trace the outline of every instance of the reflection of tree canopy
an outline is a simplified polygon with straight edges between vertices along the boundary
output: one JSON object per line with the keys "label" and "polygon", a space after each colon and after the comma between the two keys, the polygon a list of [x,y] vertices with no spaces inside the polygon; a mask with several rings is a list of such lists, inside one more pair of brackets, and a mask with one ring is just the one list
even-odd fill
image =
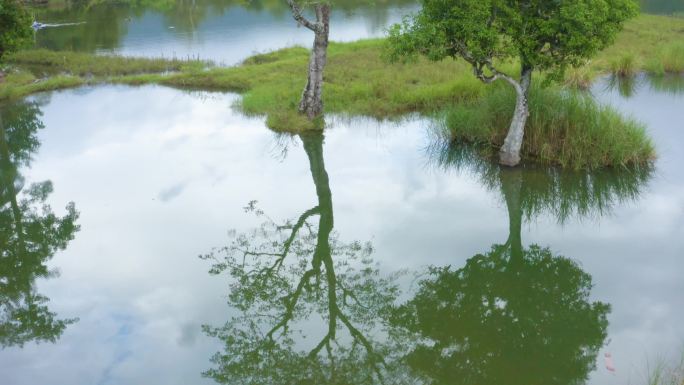
{"label": "reflection of tree canopy", "polygon": [[[372,247],[368,244],[341,242],[333,231],[333,213],[332,198],[322,152],[323,134],[300,135],[308,157],[319,203],[293,221],[281,225],[268,218],[251,203],[246,209],[266,219],[263,225],[253,231],[236,236],[231,245],[202,257],[214,261],[211,274],[226,272],[233,278],[229,300],[230,305],[241,312],[221,327],[204,327],[208,334],[225,341],[225,351],[214,356],[212,362],[217,366],[204,374],[222,383],[277,384],[367,384],[382,380],[386,368],[385,359],[387,347],[370,336],[379,332],[384,315],[396,296],[397,289],[390,278],[381,278],[371,259]],[[319,333],[316,325],[325,325]],[[310,220],[318,215],[317,224]]]}
{"label": "reflection of tree canopy", "polygon": [[569,259],[553,255],[550,250],[533,246],[516,254],[511,247],[494,245],[490,252],[470,258],[465,267],[455,270],[450,267],[432,268],[427,278],[421,281],[416,296],[395,311],[394,324],[418,336],[419,342],[405,358],[412,369],[434,384],[521,384],[582,384],[595,367],[596,356],[606,337],[608,305],[598,302],[591,303],[589,298],[592,285],[591,277]]}
{"label": "reflection of tree canopy", "polygon": [[572,217],[581,218],[592,217],[596,218],[609,214],[616,205],[636,200],[653,174],[653,169],[649,167],[589,170],[581,170],[577,171],[537,165],[524,165],[514,169],[502,167],[481,155],[476,147],[465,145],[452,145],[446,140],[439,138],[427,149],[430,162],[441,168],[468,172],[474,175],[490,190],[500,192],[508,202],[512,194],[516,194],[523,216],[529,220],[544,213],[555,216],[561,223]]}
{"label": "reflection of tree canopy", "polygon": [[40,111],[36,105],[28,103],[0,107],[0,178],[2,182],[0,193],[0,346],[21,346],[30,341],[56,341],[68,325],[76,321],[72,319],[60,320],[47,307],[48,298],[35,291],[35,278],[48,278],[56,275],[56,271],[50,271],[46,264],[58,250],[64,250],[78,228],[75,222],[78,215],[72,202],[66,207],[67,214],[61,218],[55,215],[46,201],[52,190],[51,182],[36,183],[23,190],[23,179],[18,171],[19,167],[28,165],[32,154],[39,145],[36,135],[37,130],[43,127],[38,117]]}
{"label": "reflection of tree canopy", "polygon": [[676,96],[684,93],[684,77],[677,75],[665,74],[661,75],[641,74],[627,77],[623,76],[612,76],[608,77],[605,83],[605,89],[612,91],[617,91],[623,98],[628,99],[632,97],[639,91],[645,88],[655,93],[662,93]]}
{"label": "reflection of tree canopy", "polygon": [[491,251],[471,257],[461,269],[450,266],[430,268],[426,277],[421,280],[416,296],[394,310],[393,323],[397,334],[407,339],[413,338],[416,344],[404,358],[409,367],[429,383],[440,384],[583,384],[595,366],[596,356],[606,337],[608,305],[600,302],[591,302],[592,279],[576,262],[535,245],[525,248],[522,241],[522,222],[544,213],[556,216],[561,223],[572,216],[583,218],[607,214],[618,203],[636,199],[651,175],[651,169],[633,169],[590,171],[565,171],[550,167],[526,166],[513,169],[505,168],[480,156],[477,149],[469,146],[452,146],[441,140],[429,149],[430,160],[440,167],[468,171],[477,177],[491,190],[500,192],[506,204],[509,221],[509,235],[505,244],[492,246]]}
{"label": "reflection of tree canopy", "polygon": [[51,28],[36,32],[36,45],[40,47],[55,50],[75,50],[89,52],[105,49],[112,49],[118,47],[122,38],[128,33],[128,24],[126,19],[134,14],[130,8],[120,4],[103,4],[96,7],[87,7],[78,1],[62,9],[52,9],[41,11],[41,15],[37,16],[41,22],[60,23],[85,22],[82,24],[59,28]]}

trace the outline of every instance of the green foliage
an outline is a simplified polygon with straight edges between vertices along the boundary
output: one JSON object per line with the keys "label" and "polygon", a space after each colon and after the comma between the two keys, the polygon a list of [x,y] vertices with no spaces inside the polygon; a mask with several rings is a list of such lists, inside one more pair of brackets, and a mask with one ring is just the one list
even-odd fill
{"label": "green foliage", "polygon": [[[533,87],[530,93],[529,104],[530,114],[522,149],[523,156],[541,163],[558,165],[575,169],[586,168],[597,168],[609,166],[648,165],[656,157],[653,144],[646,134],[644,126],[632,119],[623,117],[610,107],[598,104],[591,96],[550,88]],[[498,146],[502,144],[506,134],[510,117],[515,105],[515,93],[507,87],[497,86],[488,90],[484,97],[474,102],[454,106],[447,114],[446,125],[454,141],[474,143],[487,146]]]}
{"label": "green foliage", "polygon": [[7,54],[15,51],[27,45],[32,41],[33,33],[31,26],[32,20],[28,12],[22,6],[18,0],[0,0],[0,61]]}
{"label": "green foliage", "polygon": [[33,184],[24,189],[25,180],[18,170],[29,164],[32,156],[39,146],[37,131],[43,128],[38,107],[32,103],[20,103],[9,106],[0,106],[0,195],[0,347],[21,346],[31,341],[40,342],[55,342],[69,324],[74,323],[77,319],[59,319],[47,306],[48,298],[36,292],[35,281],[39,278],[50,278],[55,276],[56,272],[48,268],[47,263],[57,251],[64,250],[79,228],[76,222],[78,214],[73,203],[66,205],[66,214],[63,218],[54,214],[46,201],[53,190],[52,183],[48,181]]}
{"label": "green foliage", "polygon": [[555,384],[559,385],[584,383],[595,366],[597,354],[607,336],[609,305],[601,302],[591,302],[592,279],[578,264],[567,258],[555,255],[548,249],[533,245],[527,249],[517,250],[508,244],[495,246],[487,253],[477,255],[469,259],[463,268],[455,269],[450,266],[431,268],[421,281],[414,297],[396,309],[393,315],[393,325],[415,336],[416,345],[406,353],[405,361],[412,370],[426,379],[426,383],[437,385]]}
{"label": "green foliage", "polygon": [[488,77],[487,71],[495,71],[496,62],[518,58],[523,68],[548,71],[559,78],[568,66],[578,66],[613,42],[626,20],[637,15],[639,5],[633,0],[584,0],[562,1],[532,0],[523,1],[503,0],[462,0],[456,1],[422,0],[423,8],[419,13],[406,19],[402,25],[395,25],[390,30],[388,44],[390,58],[397,59],[421,53],[433,60],[441,60],[447,57],[461,57],[470,63],[482,80]]}

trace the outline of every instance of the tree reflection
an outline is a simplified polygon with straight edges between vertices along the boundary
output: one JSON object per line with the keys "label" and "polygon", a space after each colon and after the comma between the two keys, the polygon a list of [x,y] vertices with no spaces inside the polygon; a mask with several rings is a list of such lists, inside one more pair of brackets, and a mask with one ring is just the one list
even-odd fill
{"label": "tree reflection", "polygon": [[211,361],[217,366],[204,374],[221,383],[280,384],[370,384],[382,381],[389,367],[386,359],[390,347],[376,336],[382,334],[383,323],[398,292],[392,277],[382,278],[371,258],[372,248],[370,244],[341,242],[333,231],[334,223],[332,196],[323,156],[323,134],[299,134],[308,159],[318,201],[316,206],[304,212],[297,220],[280,225],[269,218],[252,203],[245,209],[267,219],[262,226],[248,233],[237,235],[230,246],[201,257],[215,262],[210,273],[216,274],[227,272],[233,279],[228,304],[241,312],[221,327],[205,327],[206,333],[225,341],[224,351],[215,355]]}
{"label": "tree reflection", "polygon": [[67,204],[65,217],[57,217],[46,202],[53,186],[49,181],[33,184],[25,188],[24,178],[19,173],[20,167],[28,165],[39,144],[36,134],[43,126],[38,117],[41,111],[34,103],[21,103],[8,106],[0,106],[0,221],[0,347],[21,346],[28,342],[56,342],[68,324],[74,323],[75,319],[59,319],[47,306],[48,298],[35,291],[35,279],[54,277],[57,273],[53,270],[49,270],[46,264],[57,251],[65,249],[79,227],[75,224],[78,215],[73,203]]}
{"label": "tree reflection", "polygon": [[511,212],[521,212],[521,219],[532,220],[544,214],[554,217],[562,224],[571,218],[580,219],[596,219],[611,214],[616,205],[631,202],[639,198],[644,188],[653,176],[653,167],[648,165],[639,167],[607,168],[595,170],[567,170],[554,167],[526,164],[515,170],[503,169],[480,154],[476,147],[465,145],[452,145],[446,140],[438,137],[428,149],[428,157],[431,164],[439,168],[474,174],[486,188],[501,194]]}
{"label": "tree reflection", "polygon": [[420,336],[420,340],[406,357],[406,361],[413,370],[435,384],[574,384],[584,382],[595,367],[596,356],[606,337],[608,305],[600,302],[590,302],[591,277],[574,262],[537,246],[518,249],[512,241],[505,245],[496,245],[487,253],[474,256],[460,270],[450,267],[432,268],[427,277],[421,281],[416,296],[396,310],[394,324]]}
{"label": "tree reflection", "polygon": [[[48,9],[40,10],[39,21],[52,23],[81,22],[85,23],[63,28],[52,28],[40,31],[36,35],[36,42],[38,46],[55,50],[73,50],[89,52],[118,48],[129,31],[129,22],[135,19],[139,20],[137,30],[150,28],[154,29],[158,28],[156,18],[143,18],[150,11],[158,13],[163,17],[164,26],[172,27],[177,31],[187,33],[195,32],[208,20],[220,16],[228,24],[243,24],[245,19],[244,12],[233,12],[238,9],[243,9],[249,12],[266,13],[279,18],[289,17],[290,11],[285,0],[123,0],[115,2],[107,0],[76,0],[53,6]],[[415,0],[381,0],[370,3],[365,0],[346,0],[335,7],[346,13],[358,13],[368,19],[374,31],[384,27],[391,7],[414,4]]]}
{"label": "tree reflection", "polygon": [[396,333],[406,339],[413,338],[416,342],[404,359],[413,372],[432,384],[573,384],[584,383],[595,366],[597,352],[602,347],[607,336],[609,304],[591,300],[592,278],[576,262],[535,245],[523,247],[521,232],[523,219],[531,219],[543,213],[553,214],[561,223],[571,216],[583,217],[607,214],[617,202],[636,198],[651,174],[649,169],[594,172],[564,172],[551,168],[504,168],[479,157],[476,150],[465,146],[453,147],[440,143],[431,149],[430,155],[437,165],[472,171],[491,189],[500,191],[505,201],[509,219],[509,235],[505,244],[492,246],[489,252],[471,257],[463,268],[432,267],[421,281],[414,297],[394,310],[393,323]]}

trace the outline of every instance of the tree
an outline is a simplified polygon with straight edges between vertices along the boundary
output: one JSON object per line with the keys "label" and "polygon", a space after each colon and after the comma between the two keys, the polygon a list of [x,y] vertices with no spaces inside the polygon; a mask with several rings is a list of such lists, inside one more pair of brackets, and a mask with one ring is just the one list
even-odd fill
{"label": "tree", "polygon": [[[432,60],[441,60],[448,57],[461,58],[472,66],[475,76],[486,84],[501,79],[507,81],[516,90],[516,106],[505,141],[500,150],[499,163],[508,166],[514,166],[520,163],[524,130],[529,113],[527,101],[534,71],[547,71],[552,79],[560,78],[568,66],[578,66],[612,42],[626,20],[636,15],[639,9],[636,0],[575,0],[559,1],[537,0],[422,0],[423,7],[421,11],[390,29],[389,38],[390,58],[397,59],[423,54]],[[515,58],[520,67],[520,77],[515,77],[502,70],[501,64]]]}
{"label": "tree", "polygon": [[31,16],[21,5],[18,0],[0,0],[0,61],[5,54],[13,52],[32,41],[33,35],[33,31],[31,27]]}
{"label": "tree", "polygon": [[[304,212],[297,220],[279,224],[270,219],[251,202],[245,209],[267,219],[258,229],[236,236],[231,245],[200,257],[214,262],[211,274],[229,273],[233,281],[228,303],[241,313],[220,327],[204,326],[205,332],[225,342],[225,351],[215,355],[211,361],[217,366],[204,374],[220,383],[239,384],[374,384],[382,381],[390,366],[387,362],[388,346],[369,337],[381,330],[388,310],[398,295],[398,290],[391,277],[382,279],[371,258],[372,248],[369,244],[341,242],[333,231],[334,223],[332,196],[323,157],[323,135],[318,133],[300,135],[308,159],[318,201],[316,206]],[[319,322],[324,325],[319,334],[310,322]],[[317,216],[317,223],[310,220]]]}
{"label": "tree", "polygon": [[[330,19],[331,13],[331,6],[330,1],[286,0],[297,23],[313,31],[315,35],[313,46],[309,62],[307,82],[303,92],[299,106],[299,110],[311,119],[315,118],[323,112],[323,101],[322,99],[324,70],[327,62],[327,50],[329,42]],[[303,6],[307,6],[312,7],[316,18],[315,22],[308,19],[303,13]]]}
{"label": "tree", "polygon": [[24,190],[24,179],[18,172],[19,167],[28,165],[32,154],[39,146],[35,133],[44,126],[37,117],[40,112],[37,106],[31,103],[14,104],[6,111],[0,111],[6,117],[0,124],[0,347],[21,346],[30,341],[44,341],[55,342],[69,324],[77,319],[59,319],[47,306],[48,298],[36,292],[35,279],[54,277],[57,273],[53,270],[49,270],[46,264],[56,252],[65,248],[78,229],[76,222],[78,215],[72,202],[66,206],[67,214],[63,217],[57,217],[46,203],[53,186],[49,181],[33,184]]}

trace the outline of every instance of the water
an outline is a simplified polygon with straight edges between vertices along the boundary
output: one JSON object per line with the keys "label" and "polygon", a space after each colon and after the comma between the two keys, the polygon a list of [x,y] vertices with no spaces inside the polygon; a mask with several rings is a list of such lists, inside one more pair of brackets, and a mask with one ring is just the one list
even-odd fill
{"label": "water", "polygon": [[[240,1],[197,0],[190,3],[178,2],[175,7],[138,8],[121,5],[103,5],[88,11],[75,7],[54,11],[46,11],[37,18],[42,22],[58,23],[84,21],[82,25],[39,30],[36,35],[36,46],[52,49],[63,49],[90,52],[113,53],[135,56],[194,57],[213,60],[225,64],[234,64],[253,54],[293,45],[309,46],[312,42],[310,30],[295,25],[285,1],[252,1],[250,6],[242,7]],[[387,26],[400,21],[402,16],[419,8],[413,0],[390,0],[370,6],[357,1],[336,8],[331,19],[331,39],[337,41],[350,41],[365,38],[382,36]]]}
{"label": "water", "polygon": [[[653,174],[575,175],[540,169],[502,175],[496,167],[477,168],[465,157],[460,163],[428,149],[433,142],[429,122],[418,119],[399,126],[362,120],[338,121],[324,139],[282,138],[265,129],[261,120],[244,118],[230,109],[236,96],[219,94],[189,94],[161,87],[130,88],[109,86],[60,92],[31,98],[39,106],[46,129],[36,131],[40,145],[29,167],[19,168],[26,184],[51,179],[55,191],[47,199],[59,216],[67,214],[63,207],[72,200],[80,213],[76,238],[46,266],[62,271],[59,277],[37,280],[35,290],[51,299],[48,306],[58,319],[80,319],[67,327],[57,344],[7,346],[0,354],[0,364],[5,384],[168,383],[210,383],[199,374],[213,367],[208,358],[225,348],[218,339],[203,334],[199,325],[221,326],[237,312],[226,304],[230,275],[208,276],[211,263],[196,257],[231,243],[230,229],[246,233],[266,219],[242,210],[252,200],[276,223],[295,218],[314,206],[329,207],[330,212],[320,217],[334,218],[333,256],[355,240],[370,241],[382,276],[407,268],[410,272],[396,281],[405,291],[400,300],[410,299],[418,286],[407,284],[428,265],[474,270],[472,256],[489,252],[493,244],[510,244],[512,248],[487,256],[494,261],[522,255],[525,282],[539,282],[523,296],[534,300],[515,311],[531,320],[550,314],[547,353],[573,346],[599,346],[604,332],[609,343],[595,353],[612,352],[618,367],[617,376],[608,374],[601,363],[591,375],[591,384],[614,384],[640,380],[645,374],[647,357],[676,355],[684,340],[684,332],[675,320],[682,319],[681,282],[684,223],[681,153],[675,147],[683,134],[672,122],[681,121],[681,96],[653,91],[644,84],[627,100],[603,83],[594,89],[599,98],[646,121],[661,155]],[[510,340],[511,349],[500,348],[514,328],[505,318],[496,341],[482,340],[484,350],[533,369],[549,367],[562,372],[562,363],[531,354],[523,363],[511,360],[530,349],[539,351],[541,342]],[[467,286],[466,296],[478,298],[480,290],[493,290],[494,298],[518,299],[505,288],[521,287],[496,268]],[[582,280],[580,285],[563,275],[539,274],[530,244],[551,248],[549,260]],[[556,303],[563,287],[579,299],[576,315],[593,341],[576,337],[567,310]],[[583,314],[580,308],[609,303],[611,311]],[[315,337],[325,330],[325,323],[313,321],[304,329]],[[309,165],[322,165],[330,178],[312,177]],[[585,375],[592,367],[578,364],[568,377]],[[278,238],[272,233],[250,239],[253,245]],[[504,368],[488,367],[488,376],[509,374]],[[317,247],[317,240],[304,238],[301,248]],[[581,196],[587,191],[605,191],[606,195],[590,194],[588,201]],[[591,188],[577,182],[594,177]],[[544,193],[551,186],[561,189],[559,194]],[[482,288],[486,281],[504,286]],[[568,218],[562,207],[575,209]],[[316,233],[318,216],[310,220]],[[607,328],[599,323],[602,316],[607,317]],[[536,370],[543,379],[552,374]],[[326,205],[326,189],[333,193]],[[573,265],[559,255],[578,262]],[[350,254],[363,256],[362,249]]]}
{"label": "water", "polygon": [[[311,42],[310,31],[295,26],[284,1],[253,0],[245,7],[241,1],[195,0],[191,2],[150,2],[145,6],[128,6],[124,4],[105,4],[87,8],[78,5],[57,9],[46,9],[35,16],[42,23],[62,23],[85,22],[79,25],[43,29],[36,33],[36,46],[52,49],[121,54],[133,56],[196,57],[230,65],[238,63],[249,55],[293,45],[309,46]],[[331,20],[331,39],[335,41],[349,41],[370,37],[382,36],[389,25],[401,21],[402,16],[420,9],[416,0],[388,0],[368,5],[361,1],[344,2],[336,7]],[[645,13],[670,14],[684,11],[684,3],[680,0],[644,0],[640,2]]]}
{"label": "water", "polygon": [[[602,80],[591,90],[596,97],[645,122],[660,154],[654,170],[572,173],[532,167],[510,172],[480,161],[466,150],[444,152],[427,119],[413,118],[399,124],[327,116],[332,127],[324,136],[282,137],[266,129],[261,118],[246,118],[231,108],[239,96],[214,93],[189,93],[162,87],[100,86],[33,96],[23,103],[2,106],[6,141],[2,155],[0,202],[0,373],[1,384],[206,384],[239,374],[268,383],[291,383],[305,373],[313,379],[331,370],[324,343],[318,361],[304,360],[300,353],[312,351],[333,329],[340,344],[330,346],[343,383],[366,383],[362,377],[381,366],[372,358],[382,356],[388,366],[379,370],[394,382],[421,383],[418,374],[447,382],[464,377],[468,383],[577,383],[604,385],[646,382],[647,361],[678,359],[684,346],[683,305],[684,198],[683,155],[676,146],[684,141],[681,79],[638,78],[632,85]],[[133,19],[109,39],[76,33],[70,38],[58,38],[57,28],[38,32],[73,43],[73,49],[132,53],[197,54],[233,64],[255,51],[311,40],[307,33],[295,38],[280,32],[291,24],[287,14],[226,7],[223,14],[212,9],[185,45],[167,13],[121,8],[118,20]],[[280,253],[299,217],[309,212],[308,226],[302,226],[281,271],[259,279],[247,273],[270,267],[277,256],[266,255],[242,265],[240,250]],[[263,333],[287,319],[293,344],[263,345],[256,370],[245,352],[262,338],[248,327],[257,320]],[[222,18],[230,16],[242,21],[250,15],[274,28],[238,28],[239,33],[263,36],[243,46],[201,27],[223,28]],[[336,15],[353,38],[377,35],[393,16],[369,26],[368,17]],[[297,284],[311,274],[308,288],[291,313],[280,298],[297,292]],[[617,373],[605,369],[603,354],[612,353]],[[11,188],[34,201],[13,204]],[[134,34],[146,19],[163,26]],[[387,8],[383,15],[399,15],[409,4]],[[390,303],[405,304],[388,319]],[[23,229],[17,232],[16,216],[23,218]],[[221,368],[211,357],[233,364]],[[339,320],[331,330],[327,317]],[[242,277],[243,287],[230,286]],[[30,184],[45,181],[40,190]]]}

